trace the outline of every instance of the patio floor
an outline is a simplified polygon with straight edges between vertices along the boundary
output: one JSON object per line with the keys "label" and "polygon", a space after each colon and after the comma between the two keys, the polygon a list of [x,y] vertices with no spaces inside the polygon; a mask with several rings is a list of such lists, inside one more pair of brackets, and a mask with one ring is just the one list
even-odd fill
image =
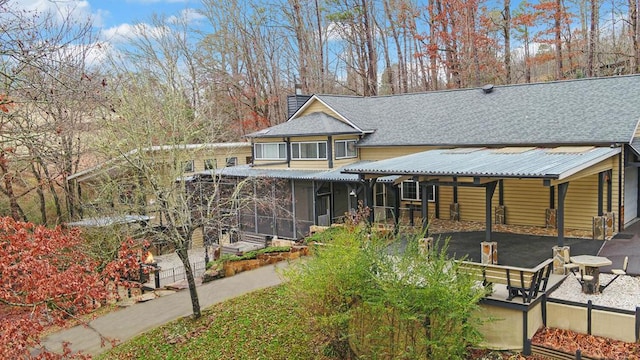
{"label": "patio floor", "polygon": [[[557,237],[493,232],[490,240],[497,242],[498,258],[498,263],[504,265],[532,268],[547,259],[552,257],[552,248],[557,245]],[[434,240],[442,242],[449,238],[448,251],[449,256],[457,258],[467,257],[470,261],[481,262],[481,244],[485,239],[485,231],[472,231],[470,232],[462,232],[433,234]],[[598,255],[604,241],[576,238],[564,238],[564,246],[570,246],[572,255]]]}

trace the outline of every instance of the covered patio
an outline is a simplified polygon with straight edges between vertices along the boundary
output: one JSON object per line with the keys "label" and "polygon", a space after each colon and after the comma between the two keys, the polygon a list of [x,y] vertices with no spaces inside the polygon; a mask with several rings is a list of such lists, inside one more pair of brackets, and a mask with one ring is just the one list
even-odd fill
{"label": "covered patio", "polygon": [[[441,207],[449,205],[451,219],[457,211],[458,193],[462,188],[484,189],[484,237],[476,241],[496,241],[499,235],[493,234],[494,223],[509,224],[505,210],[505,185],[508,180],[512,187],[512,207],[517,206],[520,218],[525,219],[533,210],[527,209],[528,204],[536,204],[536,216],[540,216],[540,209],[547,212],[546,227],[557,229],[554,245],[565,246],[565,228],[567,192],[572,182],[594,179],[587,187],[582,186],[578,197],[592,205],[592,210],[573,200],[573,215],[581,216],[584,223],[590,223],[593,216],[604,216],[620,209],[614,209],[613,188],[618,185],[613,180],[618,174],[613,173],[614,159],[622,150],[618,147],[571,146],[552,148],[522,147],[436,149],[385,160],[348,166],[343,172],[351,174],[358,174],[367,189],[372,189],[379,177],[394,175],[398,177],[396,184],[409,179],[419,184],[421,199],[421,219],[440,218]],[[437,194],[440,187],[452,188],[452,204],[441,204],[441,199],[435,199],[435,214],[430,214],[427,187],[434,186]],[[430,232],[427,221],[422,221],[425,231]],[[365,204],[373,204],[371,193]],[[541,243],[534,243],[539,247],[549,249]],[[501,207],[501,220],[494,215],[499,213]],[[527,182],[527,186],[516,185],[522,182]],[[593,187],[595,191],[582,189]]]}

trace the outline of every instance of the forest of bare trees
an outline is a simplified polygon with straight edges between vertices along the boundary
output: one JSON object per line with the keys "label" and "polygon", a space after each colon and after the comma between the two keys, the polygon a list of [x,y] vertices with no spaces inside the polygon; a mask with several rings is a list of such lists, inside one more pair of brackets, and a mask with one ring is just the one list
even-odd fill
{"label": "forest of bare trees", "polygon": [[[80,210],[66,177],[117,154],[100,151],[94,134],[109,130],[103,124],[142,124],[146,121],[176,122],[172,128],[156,127],[170,134],[150,133],[145,146],[159,145],[163,139],[188,139],[193,142],[233,141],[252,131],[286,121],[286,98],[298,83],[305,94],[322,93],[372,96],[480,86],[487,83],[510,84],[638,73],[640,69],[639,5],[637,0],[528,0],[517,1],[455,0],[202,0],[195,18],[158,15],[137,24],[124,42],[116,44],[102,37],[90,19],[77,19],[70,13],[44,14],[16,9],[9,0],[0,0],[0,129],[3,141],[0,151],[0,180],[1,212],[17,219],[53,224],[79,216]],[[173,119],[140,119],[125,111],[142,102],[168,105],[178,101],[181,105],[180,117]],[[177,136],[176,129],[194,129],[190,136]]]}

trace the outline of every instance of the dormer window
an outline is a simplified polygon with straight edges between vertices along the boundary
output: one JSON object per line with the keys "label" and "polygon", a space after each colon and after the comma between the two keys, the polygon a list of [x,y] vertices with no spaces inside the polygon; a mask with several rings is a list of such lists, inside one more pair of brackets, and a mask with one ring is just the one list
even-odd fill
{"label": "dormer window", "polygon": [[327,160],[327,142],[291,142],[291,158],[295,160]]}
{"label": "dormer window", "polygon": [[255,160],[286,160],[286,143],[282,142],[283,143],[258,143],[254,144],[255,156]]}
{"label": "dormer window", "polygon": [[335,159],[352,158],[357,157],[356,140],[336,140],[335,143]]}

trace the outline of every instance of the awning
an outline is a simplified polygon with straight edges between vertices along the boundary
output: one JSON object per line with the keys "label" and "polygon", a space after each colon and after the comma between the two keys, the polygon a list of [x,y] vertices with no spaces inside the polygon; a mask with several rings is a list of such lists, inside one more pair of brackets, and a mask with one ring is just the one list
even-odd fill
{"label": "awning", "polygon": [[465,177],[520,178],[536,178],[561,180],[588,168],[621,152],[620,147],[575,147],[539,148],[525,147],[487,148],[469,148],[437,149],[379,161],[349,165],[345,167],[344,172],[351,174],[378,175],[448,176]]}
{"label": "awning", "polygon": [[[344,172],[346,166],[334,169],[320,170],[303,170],[286,168],[282,169],[264,168],[253,167],[249,165],[241,165],[237,166],[220,168],[212,172],[205,172],[204,174],[248,178],[270,178],[317,181],[346,182],[358,182],[360,179],[359,175]],[[399,177],[398,176],[384,176],[378,179],[379,182],[392,182]],[[352,165],[362,166],[365,163],[372,163],[370,162],[360,162]]]}

